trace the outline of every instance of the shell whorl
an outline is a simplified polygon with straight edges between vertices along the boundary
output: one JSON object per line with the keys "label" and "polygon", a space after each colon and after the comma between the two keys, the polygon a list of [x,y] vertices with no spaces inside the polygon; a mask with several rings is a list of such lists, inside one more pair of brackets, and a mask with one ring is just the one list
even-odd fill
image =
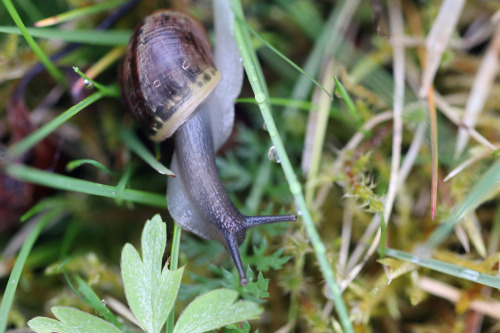
{"label": "shell whorl", "polygon": [[128,108],[133,114],[150,137],[155,141],[161,141],[171,136],[191,115],[206,98],[215,87],[220,78],[220,74],[215,67],[210,46],[204,28],[196,21],[186,14],[165,10],[161,10],[145,18],[136,28],[128,46],[127,55],[123,63],[121,76],[124,83],[122,87],[122,95]]}

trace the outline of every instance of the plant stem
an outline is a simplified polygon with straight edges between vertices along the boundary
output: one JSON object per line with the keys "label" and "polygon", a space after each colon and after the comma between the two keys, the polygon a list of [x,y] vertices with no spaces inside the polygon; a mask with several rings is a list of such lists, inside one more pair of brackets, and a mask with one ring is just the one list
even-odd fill
{"label": "plant stem", "polygon": [[24,242],[13,268],[10,276],[7,285],[0,307],[0,333],[6,332],[8,315],[14,299],[15,294],[23,268],[33,246],[41,232],[46,227],[48,223],[53,221],[61,213],[61,209],[54,209],[40,217],[38,221]]}
{"label": "plant stem", "polygon": [[11,1],[12,0],[2,0],[7,10],[29,45],[33,51],[38,57],[52,77],[61,85],[66,86],[67,84],[66,79],[63,73],[53,64],[49,58],[40,47],[28,32],[25,26],[15,8]]}
{"label": "plant stem", "polygon": [[98,91],[96,92],[77,104],[55,118],[27,136],[9,148],[8,152],[9,158],[14,158],[23,154],[54,131],[58,127],[89,105],[95,102],[106,95],[103,91]]}
{"label": "plant stem", "polygon": [[[173,235],[171,252],[170,261],[170,270],[173,271],[177,269],[178,267],[180,240],[182,228],[174,221],[174,230]],[[175,314],[175,305],[171,311],[168,318],[166,325],[166,333],[172,333],[174,328]]]}
{"label": "plant stem", "polygon": [[234,34],[243,62],[244,67],[255,95],[257,101],[272,141],[278,153],[284,173],[289,184],[290,190],[293,195],[306,229],[318,261],[323,276],[330,292],[342,325],[345,332],[350,333],[354,331],[348,315],[347,310],[338,286],[336,282],[332,267],[326,256],[326,249],[320,238],[309,211],[306,205],[301,185],[297,179],[273,119],[270,108],[268,92],[263,79],[262,70],[256,56],[255,51],[251,45],[249,36],[245,28],[243,11],[239,0],[231,0],[232,7],[236,17],[234,28]]}

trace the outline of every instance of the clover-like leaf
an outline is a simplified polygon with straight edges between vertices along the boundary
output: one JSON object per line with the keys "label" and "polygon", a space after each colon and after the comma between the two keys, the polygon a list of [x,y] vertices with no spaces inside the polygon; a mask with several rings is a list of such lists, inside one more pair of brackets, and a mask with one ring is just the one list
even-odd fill
{"label": "clover-like leaf", "polygon": [[111,324],[99,318],[74,308],[60,306],[62,307],[52,307],[51,309],[54,315],[58,320],[44,317],[35,317],[27,323],[31,329],[38,333],[118,333],[122,333],[119,329]]}
{"label": "clover-like leaf", "polygon": [[131,244],[126,244],[122,251],[121,262],[121,268],[126,297],[130,308],[146,332],[151,333],[156,333],[160,332],[168,317],[177,296],[183,272],[183,267],[175,271],[171,271],[165,266],[162,271],[162,260],[166,244],[166,225],[158,214],[146,222],[141,238],[142,260],[136,249]]}
{"label": "clover-like leaf", "polygon": [[257,319],[263,310],[259,305],[249,301],[236,301],[238,293],[233,290],[220,288],[210,291],[199,297],[189,304],[178,319],[174,329],[174,333],[196,333],[209,331],[237,322],[254,319]]}

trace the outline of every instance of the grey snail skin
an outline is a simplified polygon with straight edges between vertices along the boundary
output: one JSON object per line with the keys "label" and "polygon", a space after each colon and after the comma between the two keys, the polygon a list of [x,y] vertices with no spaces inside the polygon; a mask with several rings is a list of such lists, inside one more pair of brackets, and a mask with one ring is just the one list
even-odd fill
{"label": "grey snail skin", "polygon": [[168,209],[174,220],[182,227],[205,239],[217,240],[225,245],[239,274],[241,286],[248,283],[238,247],[243,242],[247,230],[254,226],[271,223],[296,220],[296,215],[266,216],[246,216],[240,213],[226,193],[215,164],[215,153],[227,139],[233,127],[234,115],[234,102],[241,89],[243,74],[240,57],[232,33],[234,18],[227,2],[222,0],[214,0],[214,17],[216,37],[215,62],[213,57],[207,35],[201,24],[186,14],[167,10],[160,10],[143,19],[136,28],[131,38],[120,71],[120,81],[122,97],[126,106],[153,141],[161,141],[173,135],[175,147],[171,168],[177,177],[168,179],[167,194]]}

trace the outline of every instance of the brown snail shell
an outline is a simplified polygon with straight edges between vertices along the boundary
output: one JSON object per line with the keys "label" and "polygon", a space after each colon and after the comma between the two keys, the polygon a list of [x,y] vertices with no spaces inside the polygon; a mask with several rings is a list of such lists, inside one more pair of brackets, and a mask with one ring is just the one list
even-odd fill
{"label": "brown snail shell", "polygon": [[128,47],[122,70],[122,95],[127,105],[152,140],[161,141],[171,136],[191,115],[215,87],[220,78],[220,74],[215,67],[210,47],[204,28],[196,21],[187,15],[177,12],[162,10],[147,17],[136,27]]}

